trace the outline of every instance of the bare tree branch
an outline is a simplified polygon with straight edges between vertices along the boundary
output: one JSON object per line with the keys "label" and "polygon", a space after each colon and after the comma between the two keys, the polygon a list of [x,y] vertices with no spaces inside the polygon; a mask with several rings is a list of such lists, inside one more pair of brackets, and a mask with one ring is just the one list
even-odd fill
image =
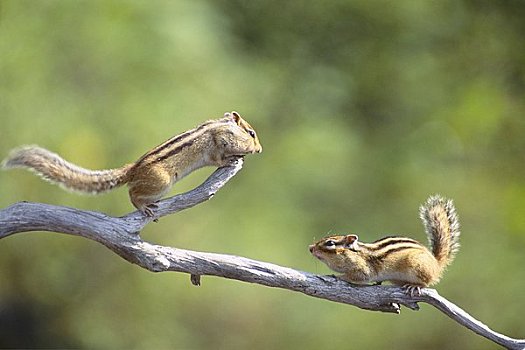
{"label": "bare tree branch", "polygon": [[[404,293],[401,288],[393,286],[355,286],[340,280],[333,276],[320,276],[272,264],[231,255],[197,252],[156,245],[143,241],[139,235],[144,226],[152,220],[137,211],[122,217],[111,217],[101,213],[39,203],[19,202],[0,211],[0,239],[19,232],[36,231],[49,231],[81,236],[101,243],[128,261],[153,272],[173,271],[191,274],[191,282],[196,285],[200,285],[200,277],[205,275],[221,277],[299,292],[314,297],[352,305],[368,310],[399,313],[401,304],[413,310],[419,309],[417,302],[424,302],[432,305],[457,322],[476,333],[508,349],[525,349],[525,340],[514,339],[495,332],[454,304],[442,297],[434,289],[423,289],[420,296],[411,297]],[[218,169],[202,184],[193,190],[161,201],[155,212],[157,218],[192,207],[209,199],[241,169],[243,161],[240,159],[230,166]]]}

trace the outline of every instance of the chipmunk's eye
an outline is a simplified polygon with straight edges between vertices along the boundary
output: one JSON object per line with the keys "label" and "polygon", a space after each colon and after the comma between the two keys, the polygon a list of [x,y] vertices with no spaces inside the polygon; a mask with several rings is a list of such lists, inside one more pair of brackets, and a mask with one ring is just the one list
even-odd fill
{"label": "chipmunk's eye", "polygon": [[247,131],[251,137],[255,139],[256,135],[255,131],[251,129],[247,129]]}
{"label": "chipmunk's eye", "polygon": [[323,245],[328,248],[332,248],[335,247],[336,243],[334,240],[327,240]]}

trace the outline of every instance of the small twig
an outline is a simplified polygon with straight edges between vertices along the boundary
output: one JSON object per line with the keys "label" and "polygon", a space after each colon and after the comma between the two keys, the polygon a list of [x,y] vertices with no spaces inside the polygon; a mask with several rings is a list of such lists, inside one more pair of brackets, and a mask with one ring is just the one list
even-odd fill
{"label": "small twig", "polygon": [[[101,243],[125,259],[152,272],[172,271],[188,273],[193,285],[200,285],[202,276],[216,276],[299,292],[314,297],[352,305],[368,310],[395,313],[400,313],[400,304],[414,310],[418,309],[417,302],[425,302],[435,307],[460,324],[480,335],[502,346],[512,349],[525,349],[525,340],[514,339],[495,332],[454,304],[442,297],[434,289],[422,289],[421,296],[411,297],[404,293],[401,288],[393,286],[354,286],[331,276],[320,276],[272,264],[235,256],[191,251],[156,245],[143,241],[138,234],[152,219],[144,216],[138,211],[122,217],[111,217],[101,213],[39,203],[18,202],[0,211],[0,239],[19,232],[34,231],[47,231],[63,233],[84,237]],[[160,201],[155,212],[157,218],[192,207],[209,199],[242,168],[242,158],[230,166],[218,169],[201,185],[194,190]]]}

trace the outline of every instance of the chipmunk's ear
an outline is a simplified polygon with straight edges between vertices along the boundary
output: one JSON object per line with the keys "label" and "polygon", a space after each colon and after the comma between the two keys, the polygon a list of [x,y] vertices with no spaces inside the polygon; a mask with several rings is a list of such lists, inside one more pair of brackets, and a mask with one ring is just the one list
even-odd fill
{"label": "chipmunk's ear", "polygon": [[359,251],[361,248],[359,247],[358,240],[358,236],[354,234],[349,234],[351,235],[347,235],[344,237],[345,243],[345,247],[351,250],[355,251]]}
{"label": "chipmunk's ear", "polygon": [[233,118],[233,119],[238,125],[242,125],[241,124],[242,119],[239,113],[235,111],[232,111],[231,114]]}
{"label": "chipmunk's ear", "polygon": [[358,236],[354,234],[349,234],[344,237],[345,243],[346,244],[348,245],[354,243],[356,241],[358,241]]}
{"label": "chipmunk's ear", "polygon": [[239,113],[235,111],[231,111],[233,112],[225,112],[224,114],[224,118],[228,118],[235,122],[236,124],[240,126],[242,121],[242,119]]}

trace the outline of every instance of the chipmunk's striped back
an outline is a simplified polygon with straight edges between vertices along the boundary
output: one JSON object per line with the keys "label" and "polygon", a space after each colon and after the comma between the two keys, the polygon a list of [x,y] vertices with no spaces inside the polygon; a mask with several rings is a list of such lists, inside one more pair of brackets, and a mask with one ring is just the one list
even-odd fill
{"label": "chipmunk's striped back", "polygon": [[406,250],[413,249],[420,249],[425,247],[422,244],[415,240],[410,238],[399,236],[388,236],[377,240],[371,243],[364,243],[360,242],[359,245],[361,247],[368,250],[373,256],[377,260],[383,260],[388,257],[392,254]]}
{"label": "chipmunk's striped back", "polygon": [[230,119],[223,118],[216,120],[210,120],[200,125],[195,128],[173,137],[149,151],[137,160],[135,166],[141,166],[160,162],[178,153],[184,148],[192,146],[195,141],[204,134],[208,132],[208,129],[212,128],[217,125],[226,123],[230,121]]}

